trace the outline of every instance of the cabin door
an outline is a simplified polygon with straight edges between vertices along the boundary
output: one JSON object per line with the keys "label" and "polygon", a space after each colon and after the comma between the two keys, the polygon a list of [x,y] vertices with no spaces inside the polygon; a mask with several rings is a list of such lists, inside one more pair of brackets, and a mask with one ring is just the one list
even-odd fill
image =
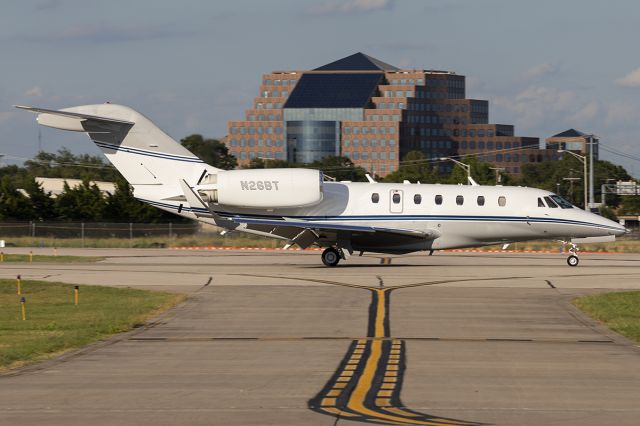
{"label": "cabin door", "polygon": [[390,189],[389,205],[390,213],[403,213],[403,192],[404,191],[400,190]]}

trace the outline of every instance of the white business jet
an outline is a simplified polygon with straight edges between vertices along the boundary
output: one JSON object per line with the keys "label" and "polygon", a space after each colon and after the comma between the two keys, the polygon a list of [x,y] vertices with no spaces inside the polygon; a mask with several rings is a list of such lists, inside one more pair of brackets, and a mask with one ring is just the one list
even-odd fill
{"label": "white business jet", "polygon": [[65,130],[85,132],[131,185],[137,199],[166,211],[218,226],[228,231],[239,231],[286,240],[288,247],[295,244],[303,248],[315,245],[325,248],[321,259],[326,266],[335,266],[355,252],[369,252],[397,254],[481,246],[539,239],[559,240],[570,246],[567,262],[571,267],[579,264],[575,243],[609,241],[627,232],[624,227],[612,221],[574,206],[556,194],[535,188],[500,186],[379,183],[332,182],[324,181],[322,171],[296,168],[277,169],[223,170],[207,165],[157,127],[143,115],[128,107],[108,103],[55,110],[16,106],[39,114],[37,120],[41,125]]}

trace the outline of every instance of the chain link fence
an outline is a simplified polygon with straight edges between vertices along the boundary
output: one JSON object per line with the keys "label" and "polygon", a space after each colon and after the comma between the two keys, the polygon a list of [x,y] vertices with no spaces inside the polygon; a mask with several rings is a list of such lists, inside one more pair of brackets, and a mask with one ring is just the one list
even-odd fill
{"label": "chain link fence", "polygon": [[0,240],[10,240],[14,238],[26,237],[35,238],[72,239],[91,239],[120,238],[124,239],[168,237],[170,239],[176,237],[195,235],[202,228],[197,222],[173,224],[175,223],[122,223],[68,222],[32,222],[0,222]]}

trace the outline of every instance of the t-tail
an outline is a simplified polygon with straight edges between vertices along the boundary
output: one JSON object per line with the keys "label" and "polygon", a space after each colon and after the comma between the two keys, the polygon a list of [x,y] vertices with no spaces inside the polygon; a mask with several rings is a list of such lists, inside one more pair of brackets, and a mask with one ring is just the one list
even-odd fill
{"label": "t-tail", "polygon": [[44,126],[70,131],[85,132],[123,176],[133,188],[135,197],[158,207],[175,212],[176,203],[166,202],[183,193],[182,182],[186,181],[190,186],[197,185],[207,174],[216,173],[220,170],[205,163],[184,147],[174,140],[143,115],[129,107],[107,103],[102,104],[79,106],[57,110],[20,106],[18,108],[38,113],[37,121]]}

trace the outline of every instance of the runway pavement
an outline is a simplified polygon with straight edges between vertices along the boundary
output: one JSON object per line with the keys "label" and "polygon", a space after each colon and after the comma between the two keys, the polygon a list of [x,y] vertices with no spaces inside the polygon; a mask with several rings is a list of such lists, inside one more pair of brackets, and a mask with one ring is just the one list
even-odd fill
{"label": "runway pavement", "polygon": [[187,302],[146,327],[37,366],[0,376],[0,425],[150,425],[354,425],[360,423],[442,425],[603,425],[637,425],[640,413],[640,347],[586,318],[568,303],[574,296],[601,291],[640,288],[640,255],[583,255],[577,268],[568,267],[562,254],[484,254],[440,253],[425,255],[353,257],[336,268],[322,267],[318,252],[184,252],[164,250],[67,250],[59,253],[107,256],[106,260],[93,264],[5,264],[0,267],[0,276],[79,283],[137,287],[189,293]]}

